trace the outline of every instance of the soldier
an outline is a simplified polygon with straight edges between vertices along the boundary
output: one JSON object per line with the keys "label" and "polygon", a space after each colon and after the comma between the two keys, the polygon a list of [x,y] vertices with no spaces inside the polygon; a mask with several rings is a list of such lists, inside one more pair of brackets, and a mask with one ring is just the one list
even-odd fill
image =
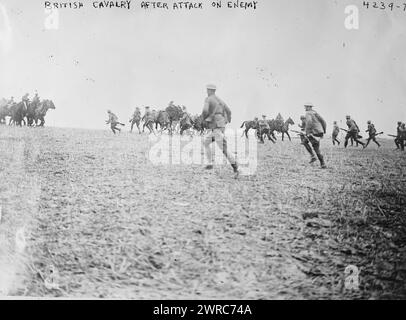
{"label": "soldier", "polygon": [[361,144],[364,148],[365,144],[363,142],[358,139],[359,133],[359,129],[357,125],[354,120],[353,121],[349,115],[347,115],[346,118],[346,123],[348,127],[348,130],[345,139],[345,145],[344,143],[345,148],[347,147],[349,138],[350,139],[353,139],[358,145],[358,143]]}
{"label": "soldier", "polygon": [[150,133],[155,133],[153,129],[153,126],[154,118],[149,106],[146,106],[145,108],[145,112],[143,118],[142,116],[142,121],[144,121],[143,128],[143,132],[145,131],[145,127],[147,127],[149,129]]}
{"label": "soldier", "polygon": [[402,123],[399,129],[399,143],[401,151],[404,151],[406,136],[406,127],[405,123]]}
{"label": "soldier", "polygon": [[12,95],[7,104],[9,108],[10,107],[13,106],[15,103],[14,98]]}
{"label": "soldier", "polygon": [[216,85],[207,85],[207,92],[208,96],[205,100],[202,116],[203,120],[207,123],[209,131],[209,135],[205,138],[204,143],[207,158],[209,163],[206,167],[206,169],[213,169],[213,156],[210,147],[213,142],[216,142],[230,163],[236,176],[237,177],[240,172],[238,165],[232,154],[227,151],[227,143],[225,135],[225,128],[226,124],[231,122],[231,112],[229,108],[221,99],[216,96]]}
{"label": "soldier", "polygon": [[337,124],[337,121],[335,121],[334,120],[333,125],[332,140],[334,146],[336,141],[340,146],[340,142],[337,138],[338,134],[339,134],[340,130]]}
{"label": "soldier", "polygon": [[26,93],[26,94],[22,96],[22,101],[26,103],[27,105],[29,102],[29,93]]}
{"label": "soldier", "polygon": [[134,124],[136,124],[140,134],[141,132],[139,126],[139,125],[141,118],[141,112],[139,108],[140,107],[136,107],[136,108],[129,122],[131,123],[131,126],[130,133],[131,131],[132,133]]}
{"label": "soldier", "polygon": [[120,133],[121,131],[121,129],[116,127],[119,124],[123,126],[125,125],[123,124],[118,121],[118,117],[113,113],[109,110],[107,110],[107,111],[109,118],[106,122],[106,124],[110,124],[111,129],[115,135],[117,129]]}
{"label": "soldier", "polygon": [[365,149],[368,145],[371,140],[375,142],[378,146],[379,148],[380,146],[380,145],[376,140],[377,131],[376,130],[374,124],[372,124],[370,120],[368,122],[367,120],[368,129],[365,131],[368,132],[369,136],[366,143],[363,148]]}
{"label": "soldier", "polygon": [[301,122],[302,123],[298,125],[302,132],[300,135],[301,143],[305,148],[307,150],[311,157],[310,163],[312,163],[317,160],[316,156],[315,155],[311,146],[310,147],[310,142],[305,133],[306,125],[306,117],[302,115],[300,118]]}
{"label": "soldier", "polygon": [[[310,103],[304,105],[306,111],[305,122],[305,134],[310,143],[313,148],[316,155],[319,160],[322,169],[325,169],[326,167],[323,156],[320,151],[320,141],[323,136],[326,132],[326,122],[317,112],[312,109],[313,105]],[[310,163],[314,163],[317,159],[313,155]]]}
{"label": "soldier", "polygon": [[40,103],[40,99],[37,91],[35,91],[35,95],[33,99],[32,98],[32,102],[34,105],[38,105]]}
{"label": "soldier", "polygon": [[395,143],[397,148],[395,149],[399,150],[400,148],[400,135],[402,122],[400,121],[398,121],[397,124],[397,135],[394,141]]}
{"label": "soldier", "polygon": [[269,139],[274,142],[270,137],[269,132],[270,129],[269,124],[266,118],[266,115],[262,115],[262,120],[257,120],[258,122],[258,137],[260,138],[260,142],[263,143],[264,143],[263,134],[266,133],[267,133]]}

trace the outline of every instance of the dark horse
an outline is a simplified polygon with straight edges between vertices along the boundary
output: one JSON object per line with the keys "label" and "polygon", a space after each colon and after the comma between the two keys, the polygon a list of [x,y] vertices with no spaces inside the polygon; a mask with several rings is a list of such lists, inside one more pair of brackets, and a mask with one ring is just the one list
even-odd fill
{"label": "dark horse", "polygon": [[46,100],[41,101],[36,108],[35,111],[34,121],[36,126],[38,126],[38,119],[40,122],[39,126],[44,126],[45,122],[45,118],[46,114],[49,109],[55,109],[55,107],[54,103],[50,100],[46,99]]}
{"label": "dark horse", "polygon": [[192,119],[193,121],[193,129],[197,131],[202,136],[206,128],[207,130],[208,128],[208,127],[207,123],[203,120],[203,116],[201,115],[197,115]]}
{"label": "dark horse", "polygon": [[269,120],[267,120],[268,126],[269,127],[265,128],[260,126],[259,127],[257,130],[257,136],[261,143],[264,143],[264,137],[267,136],[269,140],[275,143],[277,139],[274,133],[275,129],[275,120],[273,119]]}
{"label": "dark horse", "polygon": [[176,124],[180,119],[181,119],[183,115],[183,111],[181,107],[180,106],[170,105],[164,110],[168,113],[169,119],[169,133],[172,135],[174,128],[174,123],[176,127]]}
{"label": "dark horse", "polygon": [[291,140],[291,138],[288,131],[289,131],[289,125],[293,125],[295,124],[293,120],[289,117],[284,123],[276,122],[278,121],[274,120],[273,125],[274,125],[273,129],[278,132],[281,133],[282,133],[282,141],[284,141],[284,137],[285,133],[288,137],[290,142]]}
{"label": "dark horse", "polygon": [[183,135],[183,132],[193,127],[193,122],[191,116],[187,113],[186,112],[180,121],[180,135]]}
{"label": "dark horse", "polygon": [[241,128],[243,128],[245,124],[245,129],[242,135],[243,136],[245,132],[246,139],[247,137],[248,139],[248,133],[250,129],[258,130],[259,129],[258,120],[256,119],[254,120],[252,120],[244,121],[240,127]]}
{"label": "dark horse", "polygon": [[164,132],[163,131],[168,129],[169,130],[170,125],[170,121],[169,116],[167,111],[161,110],[159,111],[155,121],[156,125],[155,129],[158,130],[158,124],[160,127],[160,132]]}
{"label": "dark horse", "polygon": [[26,102],[22,101],[20,102],[15,104],[11,106],[9,110],[10,114],[10,118],[9,125],[14,124],[22,127],[22,123],[26,124],[25,123],[24,117],[26,116],[27,110]]}

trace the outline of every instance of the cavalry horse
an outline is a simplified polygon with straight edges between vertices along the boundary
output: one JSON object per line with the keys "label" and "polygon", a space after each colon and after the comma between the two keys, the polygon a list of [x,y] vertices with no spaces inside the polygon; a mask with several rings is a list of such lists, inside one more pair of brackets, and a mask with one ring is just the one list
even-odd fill
{"label": "cavalry horse", "polygon": [[8,106],[8,101],[4,98],[0,100],[0,124],[5,124],[6,122],[6,116],[9,116],[10,114]]}
{"label": "cavalry horse", "polygon": [[[45,116],[48,110],[51,109],[55,109],[55,107],[54,103],[50,100],[47,99],[42,101],[36,106],[34,120],[36,126],[39,126],[43,127],[45,123]],[[40,124],[38,125],[38,121],[40,121]]]}
{"label": "cavalry horse", "polygon": [[159,124],[161,131],[160,129],[161,134],[164,130],[169,130],[170,124],[169,116],[167,112],[163,110],[159,110],[155,122],[156,126],[155,129],[158,130],[158,126]]}
{"label": "cavalry horse", "polygon": [[248,133],[250,129],[258,130],[259,129],[258,120],[247,120],[249,121],[244,121],[240,127],[241,128],[243,128],[245,124],[245,129],[242,135],[243,137],[245,133],[246,138],[248,138]]}
{"label": "cavalry horse", "polygon": [[25,126],[25,121],[24,119],[26,115],[27,111],[27,107],[25,101],[20,102],[13,105],[9,108],[9,112],[10,118],[9,125],[13,124],[21,127],[23,122]]}
{"label": "cavalry horse", "polygon": [[289,134],[289,125],[293,125],[295,124],[293,120],[289,117],[286,121],[282,123],[278,122],[275,119],[273,124],[274,126],[274,130],[280,133],[282,133],[282,141],[284,141],[284,137],[285,133],[288,137],[290,142],[291,140],[291,138]]}
{"label": "cavalry horse", "polygon": [[184,132],[188,130],[193,127],[193,122],[191,116],[187,113],[186,112],[180,121],[180,135],[183,135],[183,131]]}
{"label": "cavalry horse", "polygon": [[169,119],[169,131],[170,135],[172,135],[174,130],[176,127],[178,122],[179,122],[183,115],[183,111],[181,107],[180,106],[176,106],[172,104],[171,104],[164,110],[168,113]]}
{"label": "cavalry horse", "polygon": [[202,135],[204,134],[205,129],[208,129],[207,123],[203,120],[203,116],[201,115],[197,115],[192,118],[193,123],[193,129],[195,130]]}

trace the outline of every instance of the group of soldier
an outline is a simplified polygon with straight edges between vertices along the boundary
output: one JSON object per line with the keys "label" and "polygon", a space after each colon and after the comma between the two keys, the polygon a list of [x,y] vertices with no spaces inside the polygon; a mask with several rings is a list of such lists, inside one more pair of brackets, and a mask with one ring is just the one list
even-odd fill
{"label": "group of soldier", "polygon": [[[171,101],[166,109],[157,111],[149,106],[145,106],[144,116],[141,113],[141,109],[137,106],[129,121],[131,125],[130,132],[133,132],[134,126],[136,126],[139,133],[144,132],[146,127],[148,129],[150,134],[155,133],[159,126],[161,131],[168,130],[170,134],[177,132],[182,133],[190,129],[194,129],[202,134],[206,128],[199,115],[193,116],[187,112],[186,106],[175,105],[173,101]],[[105,122],[110,125],[112,131],[115,134],[121,130],[117,125],[124,126],[124,124],[119,122],[117,116],[108,109],[108,113],[109,119]],[[142,130],[140,126],[143,121]]]}
{"label": "group of soldier", "polygon": [[[352,144],[355,140],[357,146],[362,145],[364,149],[368,146],[372,140],[379,148],[381,145],[376,139],[377,135],[378,136],[384,133],[382,132],[377,132],[374,124],[369,120],[367,122],[367,129],[368,137],[365,143],[361,141],[362,136],[360,134],[360,130],[358,126],[354,120],[348,115],[346,117],[346,122],[348,129],[341,129],[347,132],[346,133],[344,147],[347,147],[350,140]],[[397,135],[387,135],[395,138],[395,144],[397,149],[404,151],[404,146],[406,138],[406,131],[405,124],[398,120],[397,127]],[[340,146],[340,142],[337,138],[341,128],[339,128],[336,121],[334,121],[334,124],[332,136],[333,144],[338,143]]]}
{"label": "group of soldier", "polygon": [[[213,142],[216,142],[230,163],[234,172],[237,176],[244,173],[238,164],[232,153],[229,152],[225,135],[225,128],[227,124],[231,122],[231,111],[227,105],[216,95],[216,85],[207,85],[207,95],[201,116],[201,121],[208,133],[204,140],[204,145],[208,162],[206,169],[213,169],[213,158],[210,146]],[[313,109],[313,103],[304,103],[305,115],[301,116],[301,121],[299,125],[301,131],[296,133],[300,134],[301,143],[310,155],[310,163],[314,163],[318,160],[322,169],[327,168],[325,161],[320,149],[320,141],[326,133],[326,122],[320,114]],[[336,143],[340,146],[340,142],[337,138],[340,130],[346,131],[344,147],[348,146],[349,141],[359,144],[366,148],[369,144],[371,140],[380,147],[379,143],[375,138],[383,132],[378,133],[374,125],[371,121],[367,121],[368,127],[367,131],[369,136],[365,143],[361,141],[360,131],[358,125],[350,116],[346,116],[346,122],[348,129],[339,128],[335,120],[333,127],[332,140],[334,146]],[[139,122],[144,121],[143,131],[146,127],[152,132],[154,132],[153,125],[157,120],[160,117],[155,110],[152,110],[147,106],[143,117],[138,106],[130,120],[132,132],[134,124],[136,124],[140,133]],[[253,127],[248,126],[245,121],[241,127],[245,124],[247,128],[256,128],[259,141],[263,142],[263,134],[267,134],[269,139],[275,143],[273,133],[270,129],[270,125],[274,120],[267,120],[265,114],[262,120],[255,119],[248,122],[255,123]],[[158,114],[167,113],[168,118],[170,118],[169,114],[171,109],[180,111],[176,119],[180,120],[180,125],[182,128],[182,120],[189,119],[192,127],[193,121],[191,116],[187,112],[185,107],[174,106],[172,101],[165,111],[159,111]],[[399,122],[397,135],[395,141],[396,145],[399,149],[404,150],[404,142],[406,139],[406,131],[404,123]],[[117,116],[108,110],[109,118],[106,122],[110,124],[113,132],[120,131],[117,125],[125,126],[119,122]],[[294,124],[293,120],[290,120],[284,123],[282,133],[287,133],[289,129],[289,124]],[[168,119],[168,123],[171,127],[173,119]]]}

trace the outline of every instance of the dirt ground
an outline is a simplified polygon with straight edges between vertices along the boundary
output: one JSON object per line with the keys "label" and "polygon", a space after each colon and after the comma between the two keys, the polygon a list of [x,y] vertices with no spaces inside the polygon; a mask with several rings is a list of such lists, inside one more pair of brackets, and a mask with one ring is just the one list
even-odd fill
{"label": "dirt ground", "polygon": [[[321,142],[328,169],[321,171],[317,165],[308,165],[308,155],[297,140],[258,145],[258,166],[256,175],[234,179],[229,166],[216,167],[212,173],[199,165],[155,165],[148,160],[150,144],[147,135],[131,134],[127,132],[114,136],[108,131],[48,128],[19,128],[0,126],[0,294],[34,297],[167,299],[406,299],[406,154],[394,150],[394,142],[387,139],[379,150],[372,144],[368,149],[333,147],[327,138]],[[351,287],[349,271],[356,266],[358,273],[358,289]]]}

